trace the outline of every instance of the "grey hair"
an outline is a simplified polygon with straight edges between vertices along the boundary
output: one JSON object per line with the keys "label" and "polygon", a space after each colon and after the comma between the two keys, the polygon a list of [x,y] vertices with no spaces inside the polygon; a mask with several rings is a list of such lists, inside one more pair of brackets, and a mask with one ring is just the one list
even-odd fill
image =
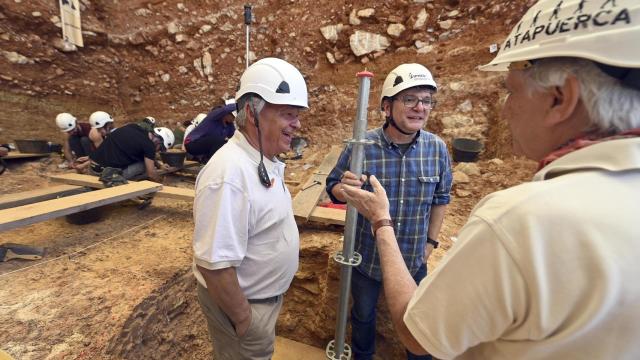
{"label": "grey hair", "polygon": [[596,64],[589,60],[574,58],[551,58],[538,60],[533,67],[525,71],[526,76],[535,89],[541,90],[557,86],[562,86],[569,75],[575,75],[580,85],[580,97],[584,104],[591,121],[591,129],[584,129],[604,132],[613,131],[618,132],[640,127],[640,91],[623,86],[620,81],[606,74],[598,68]]}
{"label": "grey hair", "polygon": [[250,107],[255,110],[258,114],[262,111],[266,103],[260,96],[252,93],[243,95],[237,102],[238,112],[235,121],[236,124],[239,129],[244,129],[246,125],[247,114],[245,110],[245,106],[248,101],[251,105]]}

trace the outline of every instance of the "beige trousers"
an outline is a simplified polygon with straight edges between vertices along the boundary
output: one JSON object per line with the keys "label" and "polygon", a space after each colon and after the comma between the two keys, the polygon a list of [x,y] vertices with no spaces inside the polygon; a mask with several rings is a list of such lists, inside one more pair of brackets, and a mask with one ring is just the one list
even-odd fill
{"label": "beige trousers", "polygon": [[282,306],[282,295],[276,302],[264,303],[250,303],[252,314],[251,323],[245,335],[241,338],[237,336],[234,328],[229,318],[211,299],[206,288],[198,283],[198,298],[203,312],[207,320],[210,338],[213,344],[214,360],[269,360],[273,356],[275,340],[275,325]]}

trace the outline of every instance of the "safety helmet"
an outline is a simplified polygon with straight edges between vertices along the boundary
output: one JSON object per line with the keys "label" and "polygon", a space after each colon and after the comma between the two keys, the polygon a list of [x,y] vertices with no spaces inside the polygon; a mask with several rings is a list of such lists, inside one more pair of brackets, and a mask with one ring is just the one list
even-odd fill
{"label": "safety helmet", "polygon": [[90,115],[89,122],[92,128],[102,128],[106,123],[114,121],[112,117],[107,113],[103,111],[96,111]]}
{"label": "safety helmet", "polygon": [[254,93],[260,96],[268,103],[298,106],[308,108],[308,96],[306,83],[302,75],[297,68],[282,59],[274,58],[264,58],[254,63],[245,70],[240,79],[239,89],[235,96],[236,101],[240,99],[243,95],[250,93]]}
{"label": "safety helmet", "polygon": [[[225,105],[227,105],[236,104],[236,100],[234,98],[230,98],[230,99],[225,100]],[[237,110],[235,110],[231,112],[235,118],[237,115]]]}
{"label": "safety helmet", "polygon": [[503,43],[496,57],[489,63],[479,68],[485,71],[505,71],[511,68],[522,69],[530,65],[529,60],[554,57],[568,57],[581,58],[616,67],[627,68],[640,68],[640,56],[638,56],[638,40],[640,36],[640,1],[636,0],[567,1],[541,0],[530,8]]}
{"label": "safety helmet", "polygon": [[195,127],[197,127],[204,119],[207,115],[208,114],[200,113],[192,120],[192,125]]}
{"label": "safety helmet", "polygon": [[173,146],[175,141],[175,137],[173,133],[169,128],[163,127],[158,127],[153,129],[154,133],[162,138],[163,142],[163,145],[165,149],[169,149]]}
{"label": "safety helmet", "polygon": [[415,63],[400,64],[388,74],[383,84],[380,100],[381,107],[382,109],[383,100],[388,97],[392,97],[396,95],[400,92],[409,88],[420,86],[425,86],[430,87],[437,91],[437,85],[434,80],[430,71],[423,65]]}
{"label": "safety helmet", "polygon": [[69,113],[61,113],[56,116],[56,125],[64,132],[69,132],[75,129],[77,120],[74,116]]}
{"label": "safety helmet", "polygon": [[156,122],[155,118],[151,116],[148,116],[144,118],[143,121],[145,121],[151,124],[155,124]]}

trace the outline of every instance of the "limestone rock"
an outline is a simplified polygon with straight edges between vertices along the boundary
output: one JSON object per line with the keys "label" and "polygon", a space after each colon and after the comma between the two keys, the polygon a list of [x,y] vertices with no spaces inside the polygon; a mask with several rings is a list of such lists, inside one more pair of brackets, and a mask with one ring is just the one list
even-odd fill
{"label": "limestone rock", "polygon": [[384,36],[364,31],[357,31],[350,36],[350,46],[353,53],[357,56],[364,55],[373,52],[386,49],[390,44],[389,40]]}
{"label": "limestone rock", "polygon": [[178,72],[181,74],[185,74],[188,73],[188,69],[184,66],[179,66],[178,68]]}
{"label": "limestone rock", "polygon": [[329,63],[334,64],[336,64],[336,60],[334,56],[331,52],[326,52],[326,56],[329,62]]}
{"label": "limestone rock", "polygon": [[167,82],[170,81],[171,76],[169,75],[171,74],[165,73],[161,75],[161,78],[163,82]]}
{"label": "limestone rock", "polygon": [[388,34],[393,37],[399,37],[402,33],[406,29],[404,25],[397,23],[393,24],[390,24],[387,28],[387,34]]}
{"label": "limestone rock", "polygon": [[442,124],[445,129],[458,128],[473,125],[473,119],[467,116],[459,114],[451,114],[453,115],[446,116],[441,119]]}
{"label": "limestone rock", "polygon": [[321,28],[320,30],[324,38],[332,42],[336,42],[338,39],[340,32],[344,29],[345,25],[341,24],[336,24],[338,25],[329,25]]}
{"label": "limestone rock", "polygon": [[352,25],[359,25],[361,24],[361,20],[358,18],[356,9],[353,9],[350,14],[349,17],[349,23]]}
{"label": "limestone rock", "polygon": [[152,13],[152,11],[146,8],[141,8],[136,10],[135,9],[134,14],[137,16],[145,17],[151,15]]}
{"label": "limestone rock", "polygon": [[373,17],[375,13],[375,9],[371,8],[366,8],[368,9],[364,9],[357,11],[357,16],[361,18],[368,18]]}
{"label": "limestone rock", "polygon": [[181,27],[175,22],[170,22],[172,23],[167,24],[167,30],[170,35],[176,34],[177,33],[181,31]]}
{"label": "limestone rock", "polygon": [[184,42],[188,40],[188,36],[180,33],[181,34],[176,34],[175,38],[175,42],[178,43]]}
{"label": "limestone rock", "polygon": [[451,19],[443,21],[438,22],[438,26],[439,25],[441,29],[445,30],[449,30],[451,28],[453,24],[453,20],[449,20]]}
{"label": "limestone rock", "polygon": [[229,31],[233,30],[233,25],[232,25],[228,22],[227,22],[219,28],[221,29],[219,30],[224,31]]}
{"label": "limestone rock", "polygon": [[470,112],[473,108],[473,106],[471,100],[467,99],[456,108],[462,112]]}
{"label": "limestone rock", "polygon": [[23,65],[24,64],[34,64],[34,60],[31,59],[16,52],[10,51],[6,51],[2,50],[3,53],[5,57],[10,63]]}
{"label": "limestone rock", "polygon": [[205,52],[203,55],[202,60],[202,66],[204,75],[210,75],[213,73],[212,66],[212,60],[211,56],[209,52]]}
{"label": "limestone rock", "polygon": [[204,73],[202,67],[202,62],[201,58],[196,58],[193,63],[194,67],[200,75],[202,77],[204,77]]}
{"label": "limestone rock", "polygon": [[472,193],[470,191],[456,188],[455,193],[456,197],[463,198],[469,197]]}
{"label": "limestone rock", "polygon": [[37,11],[35,11],[30,14],[34,17],[40,17],[42,16],[41,12]]}
{"label": "limestone rock", "polygon": [[78,50],[76,45],[73,44],[69,42],[65,42],[62,38],[56,37],[52,40],[52,46],[58,50],[62,52],[73,52]]}
{"label": "limestone rock", "polygon": [[422,47],[417,50],[417,53],[421,54],[425,54],[431,52],[433,50],[434,46],[432,45],[427,45]]}
{"label": "limestone rock", "polygon": [[477,176],[481,175],[479,166],[477,164],[468,162],[462,162],[464,163],[459,163],[456,167],[455,165],[454,171],[458,171],[463,173],[469,176]]}
{"label": "limestone rock", "polygon": [[418,30],[423,29],[428,19],[428,13],[427,13],[425,8],[422,8],[420,12],[418,14],[415,22],[413,26],[413,30]]}
{"label": "limestone rock", "polygon": [[456,184],[465,184],[470,182],[470,180],[469,176],[462,172],[458,171],[454,171],[453,174],[453,183]]}
{"label": "limestone rock", "polygon": [[504,164],[504,161],[498,158],[494,158],[490,160],[489,159],[489,163],[491,163],[495,165],[497,165],[499,166]]}
{"label": "limestone rock", "polygon": [[199,30],[199,31],[201,34],[209,32],[212,28],[212,26],[211,25],[205,24]]}
{"label": "limestone rock", "polygon": [[465,83],[463,82],[452,82],[450,83],[449,84],[449,88],[454,91],[458,91],[463,89],[465,87]]}

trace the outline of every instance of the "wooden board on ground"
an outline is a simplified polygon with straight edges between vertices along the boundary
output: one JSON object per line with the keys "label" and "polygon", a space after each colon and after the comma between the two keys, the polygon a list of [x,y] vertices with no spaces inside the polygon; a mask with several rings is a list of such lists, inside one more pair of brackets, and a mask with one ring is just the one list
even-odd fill
{"label": "wooden board on ground", "polygon": [[20,159],[31,158],[48,157],[52,153],[26,153],[16,152],[12,151],[7,155],[1,158],[4,160]]}
{"label": "wooden board on ground", "polygon": [[[68,174],[52,175],[49,179],[55,182],[73,185],[90,187],[99,189],[104,188],[104,184],[98,180],[97,176],[73,173],[66,173]],[[163,186],[157,182],[156,184],[162,186],[161,190],[156,193],[156,198],[169,198],[177,200],[189,201],[193,201],[195,197],[195,191],[192,189],[179,188],[177,187]]]}
{"label": "wooden board on ground", "polygon": [[340,225],[344,226],[346,221],[346,210],[316,206],[313,210],[309,218],[309,221],[319,222],[323,223],[336,225]]}
{"label": "wooden board on ground", "polygon": [[318,168],[302,187],[293,200],[293,210],[296,220],[303,222],[308,221],[322,194],[325,189],[325,185],[326,177],[335,165],[343,148],[337,145],[332,147],[330,151]]}
{"label": "wooden board on ground", "polygon": [[80,194],[58,199],[50,200],[9,209],[0,210],[0,231],[4,231],[38,222],[47,220],[109,204],[132,198],[154,192],[156,192],[162,188],[160,184],[147,181],[141,181],[115,187]]}
{"label": "wooden board on ground", "polygon": [[81,186],[63,184],[55,186],[12,194],[0,195],[0,210],[34,203],[38,202],[77,194],[83,191],[83,187]]}
{"label": "wooden board on ground", "polygon": [[275,350],[273,356],[273,360],[287,360],[294,359],[317,360],[326,360],[327,358],[325,350],[302,343],[278,336],[276,337]]}

